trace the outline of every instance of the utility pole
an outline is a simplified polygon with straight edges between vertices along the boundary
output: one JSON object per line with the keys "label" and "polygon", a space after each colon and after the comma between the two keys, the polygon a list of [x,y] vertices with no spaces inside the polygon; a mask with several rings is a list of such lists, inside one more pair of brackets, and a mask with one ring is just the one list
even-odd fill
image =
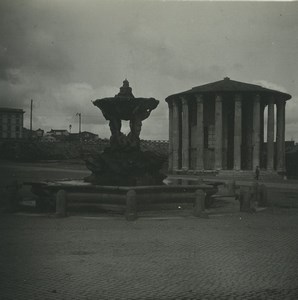
{"label": "utility pole", "polygon": [[31,99],[30,114],[30,137],[32,137],[32,119],[33,105],[33,100]]}
{"label": "utility pole", "polygon": [[79,134],[81,134],[81,113],[76,113],[77,116],[79,116]]}
{"label": "utility pole", "polygon": [[83,150],[82,146],[81,131],[81,113],[76,113],[77,116],[79,116],[79,136],[80,150],[80,156],[82,156]]}

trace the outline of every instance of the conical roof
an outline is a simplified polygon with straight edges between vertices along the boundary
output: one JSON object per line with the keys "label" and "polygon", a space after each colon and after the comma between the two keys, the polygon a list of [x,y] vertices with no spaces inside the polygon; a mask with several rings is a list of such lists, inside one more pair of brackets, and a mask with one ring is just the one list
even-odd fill
{"label": "conical roof", "polygon": [[219,93],[242,93],[244,92],[249,93],[270,94],[274,94],[281,99],[286,100],[291,99],[291,95],[276,90],[265,88],[261,86],[242,82],[232,80],[226,76],[223,80],[218,81],[199,86],[195,87],[189,90],[179,93],[171,95],[166,98],[166,101],[170,100],[179,96],[186,96],[194,94]]}

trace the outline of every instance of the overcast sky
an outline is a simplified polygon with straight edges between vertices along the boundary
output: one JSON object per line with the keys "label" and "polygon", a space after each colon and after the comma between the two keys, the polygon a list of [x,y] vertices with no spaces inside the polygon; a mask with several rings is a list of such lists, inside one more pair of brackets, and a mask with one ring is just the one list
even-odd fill
{"label": "overcast sky", "polygon": [[129,80],[135,96],[146,97],[153,97],[161,101],[159,106],[144,123],[141,137],[151,139],[168,139],[168,115],[167,106],[164,100],[167,96],[203,84],[223,79],[226,75],[235,80],[258,84],[290,93],[293,97],[287,104],[286,111],[287,117],[286,138],[298,140],[298,2],[185,2],[157,1],[29,0],[0,0],[0,106],[22,108],[26,111],[25,118],[25,126],[29,128],[30,99],[34,100],[33,128],[56,129],[67,129],[72,123],[72,132],[78,132],[78,121],[77,112],[82,113],[82,130],[92,131],[103,137],[109,137],[108,126],[99,109],[92,105],[91,100],[116,95],[125,77]]}

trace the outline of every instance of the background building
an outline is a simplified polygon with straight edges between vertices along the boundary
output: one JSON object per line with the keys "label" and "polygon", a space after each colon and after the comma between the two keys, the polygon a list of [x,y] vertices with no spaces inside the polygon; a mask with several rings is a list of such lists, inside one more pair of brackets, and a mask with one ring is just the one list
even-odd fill
{"label": "background building", "polygon": [[3,139],[19,139],[23,137],[23,116],[24,112],[22,109],[8,108],[0,108],[0,138]]}
{"label": "background building", "polygon": [[55,137],[59,137],[63,136],[64,137],[69,135],[70,133],[65,129],[52,129],[46,133],[48,134],[46,135],[50,135]]}
{"label": "background building", "polygon": [[[173,173],[196,173],[196,171],[212,170],[218,173],[228,173],[248,170],[254,170],[258,166],[271,173],[285,173],[285,108],[286,100],[290,99],[291,95],[259,86],[240,82],[225,78],[223,80],[196,87],[190,90],[166,97],[169,107],[169,170]],[[265,148],[264,139],[264,111],[266,106],[268,107],[267,130],[267,142]],[[276,147],[274,147],[274,132],[276,132]],[[276,131],[275,128],[275,107],[276,109]]]}
{"label": "background building", "polygon": [[36,130],[31,130],[24,127],[23,130],[23,138],[26,139],[32,139],[37,140],[35,139],[41,140],[44,135],[44,130],[43,130],[40,128]]}

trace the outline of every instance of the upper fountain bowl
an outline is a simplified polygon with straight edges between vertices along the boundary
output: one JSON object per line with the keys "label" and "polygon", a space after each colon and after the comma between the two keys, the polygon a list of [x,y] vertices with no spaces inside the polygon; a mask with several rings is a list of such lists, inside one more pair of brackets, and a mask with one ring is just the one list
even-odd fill
{"label": "upper fountain bowl", "polygon": [[99,108],[102,112],[106,120],[110,120],[116,118],[122,120],[133,120],[137,116],[141,120],[148,118],[152,110],[153,110],[159,105],[159,101],[154,98],[135,98],[133,94],[132,95],[132,90],[129,86],[129,82],[125,79],[119,93],[113,97],[104,98],[93,101],[93,104]]}

